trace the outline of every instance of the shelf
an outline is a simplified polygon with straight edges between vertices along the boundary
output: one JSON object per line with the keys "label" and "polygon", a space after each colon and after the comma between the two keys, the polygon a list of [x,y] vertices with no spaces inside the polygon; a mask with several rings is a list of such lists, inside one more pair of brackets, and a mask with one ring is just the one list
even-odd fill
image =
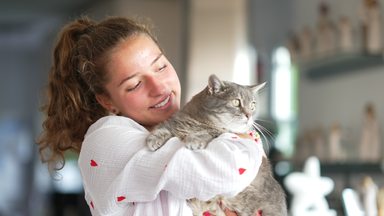
{"label": "shelf", "polygon": [[383,171],[380,165],[381,164],[327,164],[323,165],[322,163],[321,168],[321,173],[383,173]]}
{"label": "shelf", "polygon": [[300,69],[305,72],[309,79],[318,79],[326,77],[348,73],[362,69],[379,66],[384,66],[384,62],[383,55],[380,54],[376,55],[359,52],[353,52],[349,53],[339,53],[329,56],[321,58],[320,57],[299,63]]}

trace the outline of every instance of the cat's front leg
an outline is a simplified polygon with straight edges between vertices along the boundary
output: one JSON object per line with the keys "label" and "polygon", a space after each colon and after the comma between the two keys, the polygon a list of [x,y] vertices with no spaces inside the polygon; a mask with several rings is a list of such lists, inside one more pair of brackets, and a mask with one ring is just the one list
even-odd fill
{"label": "cat's front leg", "polygon": [[207,144],[211,141],[217,136],[215,135],[213,135],[207,132],[196,132],[198,133],[194,133],[188,136],[183,140],[186,144],[186,147],[189,149],[193,150],[202,149],[206,148]]}
{"label": "cat's front leg", "polygon": [[152,151],[155,151],[165,144],[172,136],[171,132],[168,129],[164,128],[158,128],[149,135],[146,140],[147,148]]}

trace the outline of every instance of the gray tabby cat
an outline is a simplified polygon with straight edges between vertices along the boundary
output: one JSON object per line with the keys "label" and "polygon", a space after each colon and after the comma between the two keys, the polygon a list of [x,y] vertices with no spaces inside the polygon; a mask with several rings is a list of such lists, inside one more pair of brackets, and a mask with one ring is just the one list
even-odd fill
{"label": "gray tabby cat", "polygon": [[[216,76],[213,73],[209,78],[208,86],[202,91],[196,95],[181,109],[177,112],[169,119],[160,124],[157,130],[153,131],[146,140],[148,149],[154,151],[161,147],[168,139],[175,136],[186,143],[186,147],[192,150],[205,148],[209,142],[223,133],[227,132],[239,134],[248,134],[253,128],[254,119],[256,114],[256,93],[263,87],[265,83],[253,86],[243,86],[232,82],[222,81]],[[237,195],[235,197],[229,198],[218,195],[208,201],[201,201],[195,198],[188,200],[189,205],[192,209],[195,216],[201,216],[204,212],[208,212],[217,216],[225,215],[218,203],[222,203],[222,206],[236,212],[238,216],[254,216],[260,209],[263,216],[287,216],[287,211],[285,194],[278,182],[274,179],[271,166],[267,158],[263,157],[262,163],[256,177],[250,185]]]}

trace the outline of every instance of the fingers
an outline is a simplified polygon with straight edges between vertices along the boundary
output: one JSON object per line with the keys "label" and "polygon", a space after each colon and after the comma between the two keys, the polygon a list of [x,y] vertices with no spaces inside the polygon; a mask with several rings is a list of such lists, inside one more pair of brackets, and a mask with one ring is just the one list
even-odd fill
{"label": "fingers", "polygon": [[251,135],[247,134],[236,134],[237,136],[241,138],[254,140],[254,139]]}
{"label": "fingers", "polygon": [[227,216],[236,216],[238,215],[234,212],[227,209],[224,209],[224,211],[226,215]]}

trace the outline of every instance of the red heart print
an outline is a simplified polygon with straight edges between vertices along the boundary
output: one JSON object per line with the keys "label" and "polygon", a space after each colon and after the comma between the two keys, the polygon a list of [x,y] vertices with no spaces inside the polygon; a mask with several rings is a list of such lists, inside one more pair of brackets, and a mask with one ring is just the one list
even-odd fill
{"label": "red heart print", "polygon": [[94,210],[94,206],[92,201],[91,200],[90,204]]}
{"label": "red heart print", "polygon": [[121,196],[117,198],[117,202],[118,200],[119,202],[124,200],[125,199],[127,198],[123,196]]}
{"label": "red heart print", "polygon": [[134,201],[133,204],[134,205],[135,205]]}
{"label": "red heart print", "polygon": [[239,174],[242,175],[246,170],[247,169],[241,168],[239,170]]}
{"label": "red heart print", "polygon": [[94,166],[98,166],[98,164],[93,160],[92,159],[90,165],[94,167]]}
{"label": "red heart print", "polygon": [[236,139],[239,137],[232,137],[230,138]]}

